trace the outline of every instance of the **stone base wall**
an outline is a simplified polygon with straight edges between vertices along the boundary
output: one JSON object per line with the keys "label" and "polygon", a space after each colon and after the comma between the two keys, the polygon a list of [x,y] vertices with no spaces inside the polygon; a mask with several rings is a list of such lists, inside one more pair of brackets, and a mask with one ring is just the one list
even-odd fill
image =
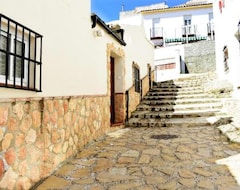
{"label": "stone base wall", "polygon": [[142,97],[146,95],[149,90],[149,77],[147,76],[143,78],[142,81]]}
{"label": "stone base wall", "polygon": [[213,71],[217,70],[216,69],[215,49],[215,41],[201,41],[199,42],[187,44],[184,46],[185,58],[185,62],[188,73],[203,73]]}
{"label": "stone base wall", "polygon": [[115,93],[115,122],[118,123],[123,123],[125,120],[125,103],[124,105],[125,99],[125,94],[121,93],[117,93],[116,95]]}
{"label": "stone base wall", "polygon": [[28,189],[38,181],[52,173],[57,166],[68,158],[72,157],[87,144],[102,135],[111,130],[110,125],[110,99],[108,96],[90,97],[66,97],[35,99],[25,99],[2,101],[0,103],[0,139],[1,143],[0,160],[0,189]]}
{"label": "stone base wall", "polygon": [[141,98],[140,93],[136,92],[135,91],[135,87],[131,87],[129,90],[129,104],[128,111],[129,115],[128,113],[129,118],[131,117],[131,113],[135,110],[137,106],[140,102]]}

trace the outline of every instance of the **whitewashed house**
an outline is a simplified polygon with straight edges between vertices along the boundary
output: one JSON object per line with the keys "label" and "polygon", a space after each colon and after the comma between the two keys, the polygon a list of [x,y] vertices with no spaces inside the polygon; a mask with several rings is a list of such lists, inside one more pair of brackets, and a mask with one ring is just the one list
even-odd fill
{"label": "whitewashed house", "polygon": [[[87,144],[102,135],[119,127],[124,127],[124,123],[137,103],[148,89],[152,78],[153,58],[153,45],[143,36],[138,27],[127,27],[109,26],[95,14],[91,14],[91,5],[89,1],[67,0],[42,0],[37,2],[32,0],[10,0],[6,1],[0,0],[0,131],[0,140],[1,144],[0,159],[0,189],[28,189],[37,182],[52,173],[60,163],[73,156]],[[146,54],[138,54],[143,48]],[[135,46],[130,46],[133,41]],[[134,37],[135,32],[139,34]]]}
{"label": "whitewashed house", "polygon": [[232,98],[225,100],[225,108],[229,113],[239,119],[240,103],[240,78],[239,74],[240,66],[240,11],[239,13],[240,1],[238,0],[216,0],[214,3],[215,28],[216,32],[215,36],[216,38],[216,66],[217,72],[219,79],[219,85],[223,81],[227,81],[232,85],[233,89]]}
{"label": "whitewashed house", "polygon": [[186,44],[210,40],[214,40],[215,36],[213,18],[213,9],[212,0],[191,0],[183,4],[169,8],[165,2],[157,4],[141,7],[136,7],[135,10],[129,11],[124,11],[120,13],[120,22],[135,25],[142,25],[144,26],[147,38],[151,40],[155,47],[155,71],[156,69],[155,80],[157,81],[175,78],[181,73],[185,73],[186,71],[184,64],[185,59],[184,48]]}

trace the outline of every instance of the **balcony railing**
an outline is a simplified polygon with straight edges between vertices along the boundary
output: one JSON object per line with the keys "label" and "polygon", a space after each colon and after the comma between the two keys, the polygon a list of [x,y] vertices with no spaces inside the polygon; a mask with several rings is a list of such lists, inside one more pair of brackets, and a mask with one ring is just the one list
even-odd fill
{"label": "balcony railing", "polygon": [[154,43],[155,47],[160,47],[164,46],[168,44],[179,43],[181,44],[194,42],[204,40],[210,39],[213,40],[214,38],[214,24],[212,23],[204,23],[202,24],[194,25],[190,25],[175,27],[164,27],[154,28],[150,29],[150,38],[153,43]]}
{"label": "balcony railing", "polygon": [[35,91],[39,92],[42,91],[42,35],[41,35],[29,28],[15,21],[4,15],[0,14],[0,87],[12,88],[19,89]]}
{"label": "balcony railing", "polygon": [[194,25],[185,25],[187,26],[183,26],[182,29],[182,37],[191,37],[196,36],[196,26]]}
{"label": "balcony railing", "polygon": [[159,28],[151,28],[150,31],[150,38],[153,39],[162,39],[163,37],[163,28],[161,27],[157,27]]}

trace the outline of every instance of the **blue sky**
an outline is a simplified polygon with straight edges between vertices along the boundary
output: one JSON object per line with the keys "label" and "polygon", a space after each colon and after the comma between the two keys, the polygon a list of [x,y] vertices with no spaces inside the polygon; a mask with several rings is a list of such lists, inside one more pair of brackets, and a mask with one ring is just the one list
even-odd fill
{"label": "blue sky", "polygon": [[[119,12],[121,11],[122,7],[123,3],[124,4],[125,10],[132,10],[136,7],[138,6],[142,6],[160,3],[161,3],[165,0],[91,0],[91,11],[97,14],[102,20],[106,22],[114,20],[117,20],[119,17]],[[187,2],[189,0],[166,0],[166,4],[171,7],[177,5]]]}

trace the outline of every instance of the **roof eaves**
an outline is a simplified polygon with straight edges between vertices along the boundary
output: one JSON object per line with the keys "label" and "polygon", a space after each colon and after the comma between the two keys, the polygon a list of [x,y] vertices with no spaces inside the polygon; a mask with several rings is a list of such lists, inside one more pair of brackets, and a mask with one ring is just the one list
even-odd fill
{"label": "roof eaves", "polygon": [[187,5],[189,4],[183,4],[176,6],[165,8],[158,9],[154,9],[142,10],[141,13],[145,13],[155,11],[166,11],[164,10],[169,11],[176,10],[186,8],[186,9],[190,8],[194,8],[199,7],[199,8],[201,7],[210,6],[213,4],[211,3],[201,3],[203,4],[195,3],[197,4],[193,4]]}
{"label": "roof eaves", "polygon": [[92,28],[95,28],[97,23],[103,27],[108,33],[109,34],[110,34],[122,45],[126,46],[126,42],[122,39],[108,26],[100,17],[95,14],[92,14],[91,17],[93,24],[92,23]]}

